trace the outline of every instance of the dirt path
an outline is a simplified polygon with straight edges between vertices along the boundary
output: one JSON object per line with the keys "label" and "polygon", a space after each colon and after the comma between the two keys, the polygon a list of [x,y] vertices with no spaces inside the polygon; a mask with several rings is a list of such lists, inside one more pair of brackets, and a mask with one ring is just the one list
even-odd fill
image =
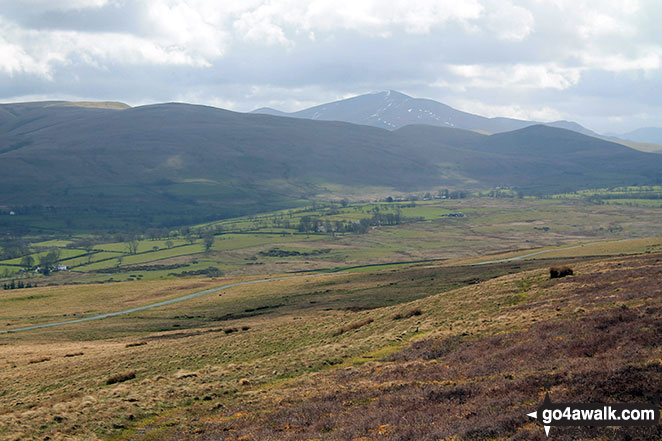
{"label": "dirt path", "polygon": [[592,242],[590,243],[570,246],[539,251],[519,256],[508,258],[487,261],[471,264],[472,266],[507,262],[521,260],[529,257],[547,253],[559,251],[579,248],[592,245],[599,243],[600,242]]}
{"label": "dirt path", "polygon": [[88,317],[72,320],[24,327],[6,330],[1,330],[0,334],[20,332],[83,322],[98,320],[155,308],[172,304],[235,287],[253,284],[265,283],[282,280],[297,278],[323,276],[332,274],[308,274],[297,276],[288,276],[255,280],[235,283],[226,285],[197,292],[183,296],[155,303],[125,310],[115,312],[100,314]]}

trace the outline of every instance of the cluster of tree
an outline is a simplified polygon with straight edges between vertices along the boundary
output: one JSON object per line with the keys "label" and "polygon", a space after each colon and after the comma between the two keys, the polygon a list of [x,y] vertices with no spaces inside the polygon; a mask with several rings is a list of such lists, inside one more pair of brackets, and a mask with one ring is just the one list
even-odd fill
{"label": "cluster of tree", "polygon": [[3,240],[0,244],[0,260],[5,260],[17,258],[25,255],[31,253],[27,243],[19,238],[14,238]]}
{"label": "cluster of tree", "polygon": [[17,283],[14,279],[9,283],[4,283],[3,285],[3,289],[6,290],[18,289],[27,288],[37,287],[36,283],[32,284],[31,282],[24,283],[21,279]]}
{"label": "cluster of tree", "polygon": [[301,232],[343,233],[357,233],[361,234],[366,233],[371,226],[388,226],[414,222],[424,219],[421,217],[403,217],[400,212],[390,213],[380,213],[378,207],[375,207],[373,215],[369,218],[364,218],[359,221],[337,221],[323,220],[315,216],[304,216],[301,218],[297,229]]}
{"label": "cluster of tree", "polygon": [[171,236],[171,232],[169,228],[149,228],[144,232],[144,237],[152,240],[167,239]]}
{"label": "cluster of tree", "polygon": [[104,268],[93,271],[97,273],[107,274],[111,274],[118,273],[126,271],[159,271],[176,269],[191,266],[188,264],[174,264],[170,265],[158,264],[152,265],[134,265],[129,267],[123,268]]}
{"label": "cluster of tree", "polygon": [[591,203],[599,204],[603,204],[604,200],[623,199],[651,200],[662,200],[662,193],[648,193],[634,192],[625,194],[621,193],[607,194],[593,194],[587,197],[586,200]]}
{"label": "cluster of tree", "polygon": [[179,235],[184,237],[191,245],[198,239],[202,239],[205,247],[206,252],[210,251],[214,243],[216,234],[221,234],[224,230],[223,226],[219,225],[207,227],[205,228],[201,228],[194,230],[189,227],[182,227],[179,231]]}
{"label": "cluster of tree", "polygon": [[39,260],[39,268],[41,273],[45,275],[49,274],[56,269],[56,265],[60,259],[61,253],[59,249],[53,249],[46,254],[40,257]]}
{"label": "cluster of tree", "polygon": [[[281,257],[304,256],[312,256],[330,253],[331,249],[316,249],[309,252],[301,252],[294,250],[283,250],[277,247],[274,247],[266,251],[262,251],[258,252],[259,255],[267,257]],[[254,256],[253,259],[257,259]]]}
{"label": "cluster of tree", "polygon": [[496,189],[490,191],[485,194],[481,194],[481,196],[486,196],[492,198],[522,199],[524,195],[521,191],[504,190],[500,190]]}
{"label": "cluster of tree", "polygon": [[449,189],[440,189],[435,192],[426,192],[422,194],[412,194],[393,198],[395,197],[390,196],[384,199],[384,202],[389,202],[412,201],[412,202],[421,200],[446,199],[461,199],[466,198],[471,194],[465,191],[459,190],[450,191]]}
{"label": "cluster of tree", "polygon": [[101,242],[101,239],[94,239],[90,237],[85,238],[70,242],[67,246],[67,248],[76,249],[83,249],[88,253],[92,252],[96,243]]}
{"label": "cluster of tree", "polygon": [[219,268],[210,266],[209,268],[203,269],[198,270],[184,271],[180,273],[169,273],[169,275],[180,277],[192,276],[201,275],[211,277],[219,277],[223,276],[223,272]]}

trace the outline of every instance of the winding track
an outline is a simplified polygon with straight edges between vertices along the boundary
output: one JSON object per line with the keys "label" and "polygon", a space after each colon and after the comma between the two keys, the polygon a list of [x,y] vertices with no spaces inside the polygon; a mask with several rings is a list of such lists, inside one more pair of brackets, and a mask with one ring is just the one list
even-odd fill
{"label": "winding track", "polygon": [[579,248],[595,244],[600,242],[592,242],[583,244],[565,247],[539,251],[519,256],[508,258],[487,261],[471,264],[471,266],[485,265],[486,264],[501,263],[521,260],[529,257],[552,252]]}
{"label": "winding track", "polygon": [[[226,289],[239,286],[277,281],[281,280],[306,277],[313,277],[327,275],[332,275],[328,273],[311,274],[296,276],[289,276],[241,282],[226,285],[197,292],[180,297],[143,306],[116,312],[101,314],[79,319],[65,321],[5,330],[0,330],[0,334],[5,334],[32,330],[58,326],[102,319],[160,307],[188,300],[197,297],[217,292]],[[592,245],[599,242],[589,243],[554,249],[544,250],[510,258],[486,261],[472,264],[472,266],[507,262],[521,260],[529,257],[561,250],[565,250],[579,248],[586,246]]]}
{"label": "winding track", "polygon": [[264,279],[241,282],[226,285],[197,292],[183,296],[143,306],[115,312],[95,315],[89,317],[59,322],[24,327],[5,330],[0,330],[0,334],[6,334],[59,326],[96,320],[129,314],[135,312],[151,309],[176,303],[238,286],[263,283],[296,278],[321,276],[331,274],[310,274],[298,276],[288,276]]}

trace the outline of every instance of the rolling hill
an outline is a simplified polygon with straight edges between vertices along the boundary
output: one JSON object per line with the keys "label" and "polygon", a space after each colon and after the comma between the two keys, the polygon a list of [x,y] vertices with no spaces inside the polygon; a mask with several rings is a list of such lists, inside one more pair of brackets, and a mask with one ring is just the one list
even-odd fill
{"label": "rolling hill", "polygon": [[89,218],[88,227],[178,225],[287,207],[335,188],[379,188],[412,191],[438,187],[483,188],[497,185],[515,187],[524,191],[544,192],[611,185],[659,183],[662,156],[635,151],[626,147],[559,128],[536,126],[490,136],[460,129],[421,125],[409,126],[393,131],[356,124],[240,113],[204,106],[170,103],[129,108],[119,105],[70,105],[60,102],[12,104],[0,106],[0,159],[4,172],[0,176],[0,206],[22,213],[66,219],[67,227],[82,227],[83,219]]}
{"label": "rolling hill", "polygon": [[[612,186],[619,180],[623,182],[659,182],[662,177],[659,167],[662,161],[659,155],[637,151],[623,145],[580,134],[573,131],[541,125],[530,126],[523,129],[488,136],[465,130],[437,127],[412,125],[396,130],[395,134],[409,140],[415,140],[419,150],[439,163],[452,163],[461,173],[487,185],[519,188],[529,192],[546,193],[553,189],[557,191],[580,188],[590,182],[592,187]],[[457,146],[449,149],[447,145]]]}
{"label": "rolling hill", "polygon": [[628,132],[623,134],[617,135],[620,138],[637,142],[655,144],[662,145],[662,127],[645,127]]}

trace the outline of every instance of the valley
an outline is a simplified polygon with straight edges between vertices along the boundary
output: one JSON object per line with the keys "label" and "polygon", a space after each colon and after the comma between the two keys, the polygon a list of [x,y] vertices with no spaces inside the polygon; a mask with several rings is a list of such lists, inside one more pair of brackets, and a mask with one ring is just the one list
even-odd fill
{"label": "valley", "polygon": [[[662,259],[660,156],[554,126],[532,125],[490,135],[453,127],[414,125],[386,129],[344,122],[231,112],[210,107],[174,103],[135,107],[114,103],[47,102],[5,105],[0,127],[2,165],[10,172],[0,175],[0,440],[267,440],[544,439],[544,430],[527,417],[548,390],[556,398],[660,403],[660,263]],[[557,439],[657,439],[658,427],[643,429],[554,428]],[[564,267],[564,278],[551,278],[550,267]]]}
{"label": "valley", "polygon": [[661,441],[662,431],[662,7],[652,0],[574,1],[433,0],[429,1],[151,0],[0,1],[0,441]]}
{"label": "valley", "polygon": [[[29,246],[42,255],[55,248],[72,268],[47,275],[13,275],[39,286],[0,291],[0,331],[0,370],[0,438],[5,439],[275,439],[400,439],[404,436],[507,439],[517,433],[530,439],[543,439],[544,432],[524,416],[541,397],[535,384],[543,384],[561,398],[564,392],[554,388],[587,374],[579,366],[608,359],[631,381],[659,385],[659,300],[658,274],[662,255],[659,208],[647,205],[603,205],[566,195],[545,199],[511,197],[506,192],[497,196],[391,202],[319,202],[311,206],[196,225],[161,237],[136,237],[135,243],[92,240],[83,232],[70,237],[36,236]],[[596,327],[626,309],[628,322],[641,327],[636,359],[599,344],[601,333],[584,342],[582,332],[560,326],[567,321]],[[550,331],[576,349],[527,367],[497,362],[503,355],[535,350],[521,335],[536,335],[538,348],[551,347]],[[521,391],[498,402],[506,411],[496,416],[486,388],[505,388],[514,383]],[[78,320],[131,309],[133,313],[18,332],[12,329]],[[576,276],[549,281],[549,266],[571,265]],[[581,432],[583,439],[602,439],[620,433],[586,429]],[[363,218],[366,231],[333,231],[336,225],[360,225]],[[378,410],[387,402],[398,403],[392,414]],[[602,370],[595,378],[615,379],[614,372]],[[644,397],[655,402],[660,396],[652,387]],[[403,393],[420,404],[409,411]],[[568,430],[559,439],[573,439],[580,432]],[[431,431],[430,423],[440,417],[445,424]],[[213,277],[195,270],[216,267]],[[629,338],[624,327],[615,342]],[[642,429],[641,436],[654,437],[656,432]],[[384,225],[368,224],[379,217]],[[469,421],[456,413],[470,413]]]}

